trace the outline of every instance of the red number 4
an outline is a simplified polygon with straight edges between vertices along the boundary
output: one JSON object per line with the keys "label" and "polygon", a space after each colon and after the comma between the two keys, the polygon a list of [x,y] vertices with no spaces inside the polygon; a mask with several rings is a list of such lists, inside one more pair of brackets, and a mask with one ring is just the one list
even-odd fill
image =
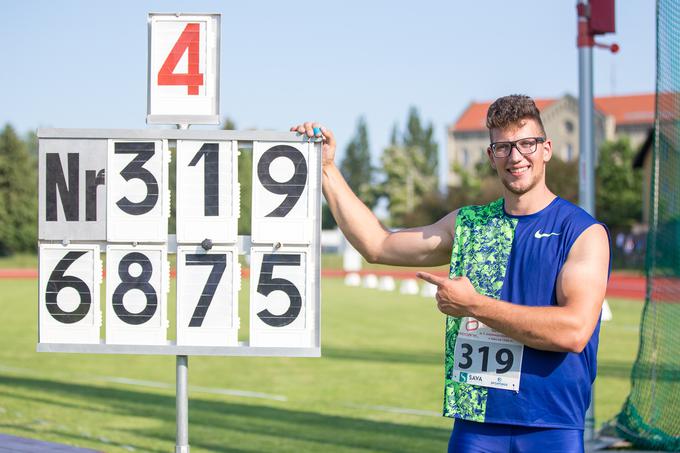
{"label": "red number 4", "polygon": [[[199,43],[200,29],[198,23],[191,23],[186,26],[158,72],[158,85],[172,85],[187,86],[188,91],[188,95],[198,95],[198,87],[203,85],[203,74],[199,73]],[[175,73],[174,71],[179,61],[188,49],[188,73]]]}

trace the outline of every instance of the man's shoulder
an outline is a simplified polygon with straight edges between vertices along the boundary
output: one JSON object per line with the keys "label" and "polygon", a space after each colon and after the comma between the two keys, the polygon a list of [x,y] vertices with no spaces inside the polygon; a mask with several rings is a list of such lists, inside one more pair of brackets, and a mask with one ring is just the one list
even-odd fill
{"label": "man's shoulder", "polygon": [[503,205],[503,199],[501,198],[484,205],[470,205],[459,208],[457,212],[457,217],[460,222],[469,223],[485,223],[489,218],[501,216],[504,212]]}
{"label": "man's shoulder", "polygon": [[599,221],[584,209],[577,205],[566,200],[560,199],[557,214],[561,229],[564,233],[565,239],[568,241],[569,247],[581,237],[586,230],[591,230],[591,227],[598,225],[597,229],[602,229],[608,238],[609,234],[607,226]]}
{"label": "man's shoulder", "polygon": [[567,200],[558,197],[555,208],[558,216],[562,218],[564,222],[568,223],[577,224],[588,226],[601,223],[583,208]]}

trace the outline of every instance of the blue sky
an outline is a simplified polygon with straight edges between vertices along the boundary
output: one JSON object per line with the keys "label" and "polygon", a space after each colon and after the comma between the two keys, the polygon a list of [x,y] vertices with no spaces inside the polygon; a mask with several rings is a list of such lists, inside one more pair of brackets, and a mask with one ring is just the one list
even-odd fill
{"label": "blue sky", "polygon": [[[0,32],[4,58],[0,78],[1,122],[9,122],[21,133],[40,127],[95,128],[146,128],[147,70],[147,12],[198,12],[222,14],[221,90],[221,115],[233,118],[238,127],[285,130],[293,123],[307,119],[319,120],[337,133],[341,151],[352,136],[358,116],[364,115],[368,123],[374,162],[387,142],[394,122],[404,125],[409,106],[416,106],[425,120],[434,122],[442,153],[445,145],[446,129],[472,100],[490,100],[509,93],[524,93],[537,97],[557,97],[565,93],[578,94],[575,0],[494,0],[467,2],[421,0],[417,2],[375,1],[300,2],[252,1],[115,1],[26,1],[3,2]],[[655,81],[655,4],[652,0],[617,1],[617,34],[600,37],[603,42],[617,42],[622,48],[617,55],[596,49],[594,60],[595,95],[653,92]]]}

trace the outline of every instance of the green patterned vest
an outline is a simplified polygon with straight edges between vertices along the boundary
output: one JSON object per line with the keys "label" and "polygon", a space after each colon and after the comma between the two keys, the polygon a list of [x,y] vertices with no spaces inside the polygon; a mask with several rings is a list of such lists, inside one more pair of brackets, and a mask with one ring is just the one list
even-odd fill
{"label": "green patterned vest", "polygon": [[[449,277],[466,276],[479,293],[499,300],[512,246],[517,219],[506,216],[503,209],[503,198],[486,205],[482,206],[470,206],[461,208],[457,214]],[[462,318],[448,317],[446,321],[445,374],[445,391],[443,416],[454,417],[480,422],[485,420],[488,391],[486,387],[454,381],[451,377],[454,364],[454,348]]]}

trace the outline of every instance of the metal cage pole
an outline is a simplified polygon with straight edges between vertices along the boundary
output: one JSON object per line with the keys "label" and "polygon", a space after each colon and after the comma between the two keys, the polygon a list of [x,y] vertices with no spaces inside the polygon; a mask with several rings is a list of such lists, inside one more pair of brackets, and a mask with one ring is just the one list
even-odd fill
{"label": "metal cage pole", "polygon": [[[175,453],[189,453],[188,418],[188,355],[176,355],[176,442]],[[189,130],[189,124],[177,124],[178,130]]]}
{"label": "metal cage pole", "polygon": [[176,442],[175,453],[189,453],[188,422],[188,356],[179,354],[176,358]]}

